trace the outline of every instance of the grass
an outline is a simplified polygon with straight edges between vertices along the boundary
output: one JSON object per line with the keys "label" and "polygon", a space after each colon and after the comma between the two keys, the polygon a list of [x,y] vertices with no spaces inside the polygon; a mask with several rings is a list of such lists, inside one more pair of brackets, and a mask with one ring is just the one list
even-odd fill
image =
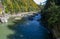
{"label": "grass", "polygon": [[8,26],[13,25],[13,26],[19,23],[19,24],[24,22],[25,20],[23,17],[22,20],[14,20],[14,18],[10,18],[8,23],[0,23],[0,39],[8,39],[7,36],[11,34],[14,34],[14,31],[9,29]]}
{"label": "grass", "polygon": [[8,28],[8,25],[13,25],[14,24],[11,20],[7,23],[0,23],[0,39],[7,39],[7,37],[9,34],[13,34],[14,32]]}

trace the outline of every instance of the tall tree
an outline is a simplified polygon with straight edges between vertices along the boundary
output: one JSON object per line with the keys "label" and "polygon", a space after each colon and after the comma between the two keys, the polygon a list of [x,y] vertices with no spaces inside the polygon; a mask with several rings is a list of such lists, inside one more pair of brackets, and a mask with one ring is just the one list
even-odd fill
{"label": "tall tree", "polygon": [[[47,25],[45,26],[52,30],[53,28],[56,32],[54,32],[58,35],[55,36],[60,36],[59,34],[58,34],[60,31],[60,0],[47,0],[46,4],[42,12],[42,20],[44,24],[45,25]],[[57,31],[58,33],[56,33]]]}

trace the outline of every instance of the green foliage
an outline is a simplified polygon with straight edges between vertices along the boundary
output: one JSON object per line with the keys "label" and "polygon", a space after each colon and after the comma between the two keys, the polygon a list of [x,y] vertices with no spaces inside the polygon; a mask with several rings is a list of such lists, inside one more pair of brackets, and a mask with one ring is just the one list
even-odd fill
{"label": "green foliage", "polygon": [[[55,37],[55,34],[56,34],[56,37],[60,37],[60,0],[47,0],[45,7],[44,7],[44,9],[42,10],[42,22],[43,22],[43,24],[49,29],[52,30],[52,29],[55,30],[53,31],[54,32],[53,34],[54,34]],[[55,32],[54,31],[55,31]],[[54,33],[55,33],[55,34]]]}
{"label": "green foliage", "polygon": [[[55,25],[60,26],[60,25],[58,25],[60,22],[59,20],[60,20],[60,6],[56,4],[56,1],[52,0],[51,1],[49,0],[48,0],[46,5],[43,11],[42,11],[43,12],[42,15],[44,18],[42,18],[44,22],[45,21],[45,24],[46,22],[48,23],[47,25],[48,25],[49,27],[51,27],[51,28],[54,27]],[[48,3],[50,3],[48,4]],[[50,4],[50,5],[49,5]]]}
{"label": "green foliage", "polygon": [[49,15],[49,13],[47,14],[51,17],[48,19],[49,24],[52,24],[53,22],[53,24],[57,22],[59,19],[58,17],[60,16],[60,10],[59,12],[60,8],[60,7],[55,5],[55,3],[54,3],[50,6],[51,7],[46,10],[51,13]]}
{"label": "green foliage", "polygon": [[35,3],[33,0],[1,0],[3,5],[6,6],[5,11],[8,12],[12,12],[10,13],[17,12],[23,12],[34,11],[38,10],[38,5],[36,4]]}

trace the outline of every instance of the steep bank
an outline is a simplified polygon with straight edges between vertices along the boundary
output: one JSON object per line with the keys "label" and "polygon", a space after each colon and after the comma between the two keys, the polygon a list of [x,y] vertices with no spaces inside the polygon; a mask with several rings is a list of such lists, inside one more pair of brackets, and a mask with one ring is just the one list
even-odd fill
{"label": "steep bank", "polygon": [[43,8],[41,15],[42,13],[42,21],[45,27],[46,27],[50,30],[52,31],[53,37],[56,36],[54,37],[59,38],[60,36],[60,1],[58,0],[47,0],[46,4],[44,8],[44,10]]}

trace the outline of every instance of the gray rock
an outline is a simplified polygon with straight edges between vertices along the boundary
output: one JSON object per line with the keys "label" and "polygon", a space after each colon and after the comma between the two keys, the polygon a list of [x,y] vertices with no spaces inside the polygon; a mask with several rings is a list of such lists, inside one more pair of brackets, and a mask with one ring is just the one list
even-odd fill
{"label": "gray rock", "polygon": [[9,20],[5,17],[1,17],[0,20],[2,23],[7,23],[8,21]]}

